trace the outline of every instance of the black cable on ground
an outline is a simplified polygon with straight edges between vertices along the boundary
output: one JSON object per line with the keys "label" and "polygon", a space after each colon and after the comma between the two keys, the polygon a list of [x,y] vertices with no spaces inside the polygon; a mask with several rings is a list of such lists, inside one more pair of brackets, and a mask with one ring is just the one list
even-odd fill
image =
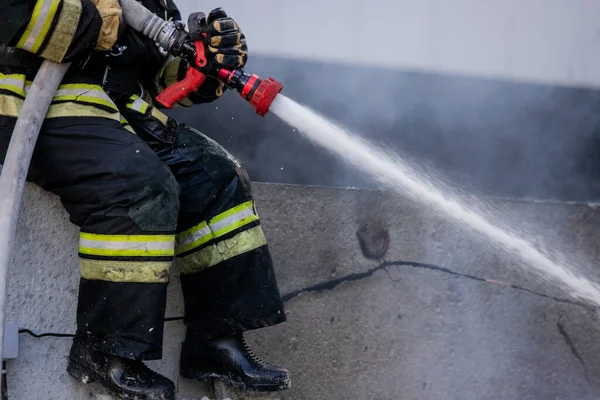
{"label": "black cable on ground", "polygon": [[8,400],[7,378],[7,368],[6,361],[3,360],[2,367],[2,377],[1,394],[2,400]]}
{"label": "black cable on ground", "polygon": [[[599,308],[587,304],[564,298],[555,297],[516,285],[499,281],[462,273],[443,267],[430,264],[408,261],[397,260],[395,261],[384,261],[379,265],[364,272],[351,274],[296,290],[282,296],[283,301],[287,302],[304,293],[311,292],[319,292],[332,290],[343,283],[361,280],[371,277],[377,272],[382,270],[387,272],[389,278],[394,280],[391,276],[389,271],[390,267],[408,267],[439,272],[458,277],[485,283],[500,285],[562,303],[579,306],[589,311],[595,311]],[[51,337],[74,337],[74,334],[46,332],[48,333],[36,334],[28,329],[20,329],[18,333],[26,333],[36,338]],[[164,318],[166,322],[179,321],[185,318],[182,316]]]}
{"label": "black cable on ground", "polygon": [[72,337],[76,336],[74,334],[58,333],[49,332],[47,333],[37,334],[28,329],[19,329],[19,333],[25,333],[32,336],[36,338],[51,337],[62,337],[60,338],[68,337]]}

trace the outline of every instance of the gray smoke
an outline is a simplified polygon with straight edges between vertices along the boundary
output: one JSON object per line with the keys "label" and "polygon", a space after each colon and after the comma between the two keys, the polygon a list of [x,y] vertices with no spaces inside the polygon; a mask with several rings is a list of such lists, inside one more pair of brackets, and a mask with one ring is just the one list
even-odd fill
{"label": "gray smoke", "polygon": [[[600,123],[600,95],[592,90],[538,85],[470,77],[266,57],[254,55],[246,69],[264,77],[273,76],[284,84],[286,94],[359,132],[376,143],[414,155],[433,168],[446,174],[463,186],[482,193],[504,196],[588,201],[600,198],[598,135]],[[228,93],[218,103],[196,108],[191,112],[178,112],[178,117],[191,122],[226,145],[244,160],[255,180],[338,186],[372,187],[369,183],[328,156],[303,142],[294,132],[271,115],[261,120],[235,93]]]}

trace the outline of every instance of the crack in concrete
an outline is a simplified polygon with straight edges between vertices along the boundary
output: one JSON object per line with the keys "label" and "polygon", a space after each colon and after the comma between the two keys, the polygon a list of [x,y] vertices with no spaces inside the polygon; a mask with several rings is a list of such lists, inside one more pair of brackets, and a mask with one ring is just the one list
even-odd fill
{"label": "crack in concrete", "polygon": [[587,367],[582,357],[579,353],[573,341],[566,330],[565,325],[559,320],[556,325],[560,334],[564,340],[567,346],[573,355],[579,362],[582,366],[584,370],[585,377],[588,382],[590,382],[590,380]]}
{"label": "crack in concrete", "polygon": [[[364,272],[354,273],[299,289],[281,296],[284,303],[288,302],[304,293],[328,291],[332,290],[343,283],[362,280],[369,278],[379,271],[385,271],[391,281],[399,281],[391,276],[389,269],[391,267],[401,268],[402,267],[409,267],[419,269],[425,269],[479,282],[499,285],[561,303],[578,306],[588,311],[599,311],[600,308],[592,306],[588,304],[565,298],[552,296],[517,285],[496,280],[488,279],[473,275],[458,272],[448,268],[425,263],[399,260],[391,261],[383,260],[379,265]],[[27,329],[21,329],[19,333],[26,333],[37,338],[47,336],[72,337],[72,334],[45,333],[38,335]],[[165,322],[184,320],[184,316],[177,316],[164,318]],[[563,327],[561,333],[566,332]]]}
{"label": "crack in concrete", "polygon": [[344,282],[356,281],[368,278],[377,272],[382,270],[386,271],[390,279],[396,281],[390,276],[389,268],[394,267],[398,268],[405,267],[409,267],[439,272],[462,278],[490,284],[496,284],[558,302],[578,306],[590,311],[598,311],[598,308],[585,303],[565,298],[552,296],[530,289],[517,285],[496,280],[488,279],[473,275],[458,272],[448,268],[439,266],[432,264],[401,260],[391,261],[384,260],[381,264],[362,273],[355,273],[320,283],[288,293],[282,297],[284,302],[286,302],[304,293],[332,290]]}

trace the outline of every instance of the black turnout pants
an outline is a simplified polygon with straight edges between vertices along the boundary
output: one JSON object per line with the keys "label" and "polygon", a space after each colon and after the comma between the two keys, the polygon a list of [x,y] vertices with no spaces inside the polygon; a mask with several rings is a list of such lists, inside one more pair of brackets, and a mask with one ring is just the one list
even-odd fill
{"label": "black turnout pants", "polygon": [[[190,127],[164,125],[151,116],[132,112],[124,115],[137,134],[130,133],[120,122],[103,118],[76,117],[48,119],[43,126],[32,160],[28,180],[59,196],[73,223],[81,228],[79,252],[81,275],[78,303],[76,340],[103,352],[133,359],[159,359],[162,355],[163,329],[169,269],[174,259],[178,259],[182,269],[181,281],[185,306],[185,323],[199,339],[235,334],[284,322],[285,316],[269,251],[252,196],[248,176],[239,162],[214,141]],[[16,118],[0,117],[0,162],[4,159]]]}

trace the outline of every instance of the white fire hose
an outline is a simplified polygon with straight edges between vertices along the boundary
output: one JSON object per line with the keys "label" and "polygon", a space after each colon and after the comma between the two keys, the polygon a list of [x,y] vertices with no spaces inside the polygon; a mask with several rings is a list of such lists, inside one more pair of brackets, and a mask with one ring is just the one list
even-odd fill
{"label": "white fire hose", "polygon": [[[34,148],[43,122],[55,93],[69,67],[69,63],[59,64],[46,60],[38,72],[28,92],[13,132],[0,177],[0,354],[3,354],[5,310],[7,285],[7,274],[10,258],[10,252],[14,239],[23,192]],[[120,0],[123,10],[126,22],[134,29],[141,32],[153,22],[154,29],[161,20],[134,0]],[[160,29],[155,34],[164,33]],[[0,373],[0,383],[3,378]]]}

